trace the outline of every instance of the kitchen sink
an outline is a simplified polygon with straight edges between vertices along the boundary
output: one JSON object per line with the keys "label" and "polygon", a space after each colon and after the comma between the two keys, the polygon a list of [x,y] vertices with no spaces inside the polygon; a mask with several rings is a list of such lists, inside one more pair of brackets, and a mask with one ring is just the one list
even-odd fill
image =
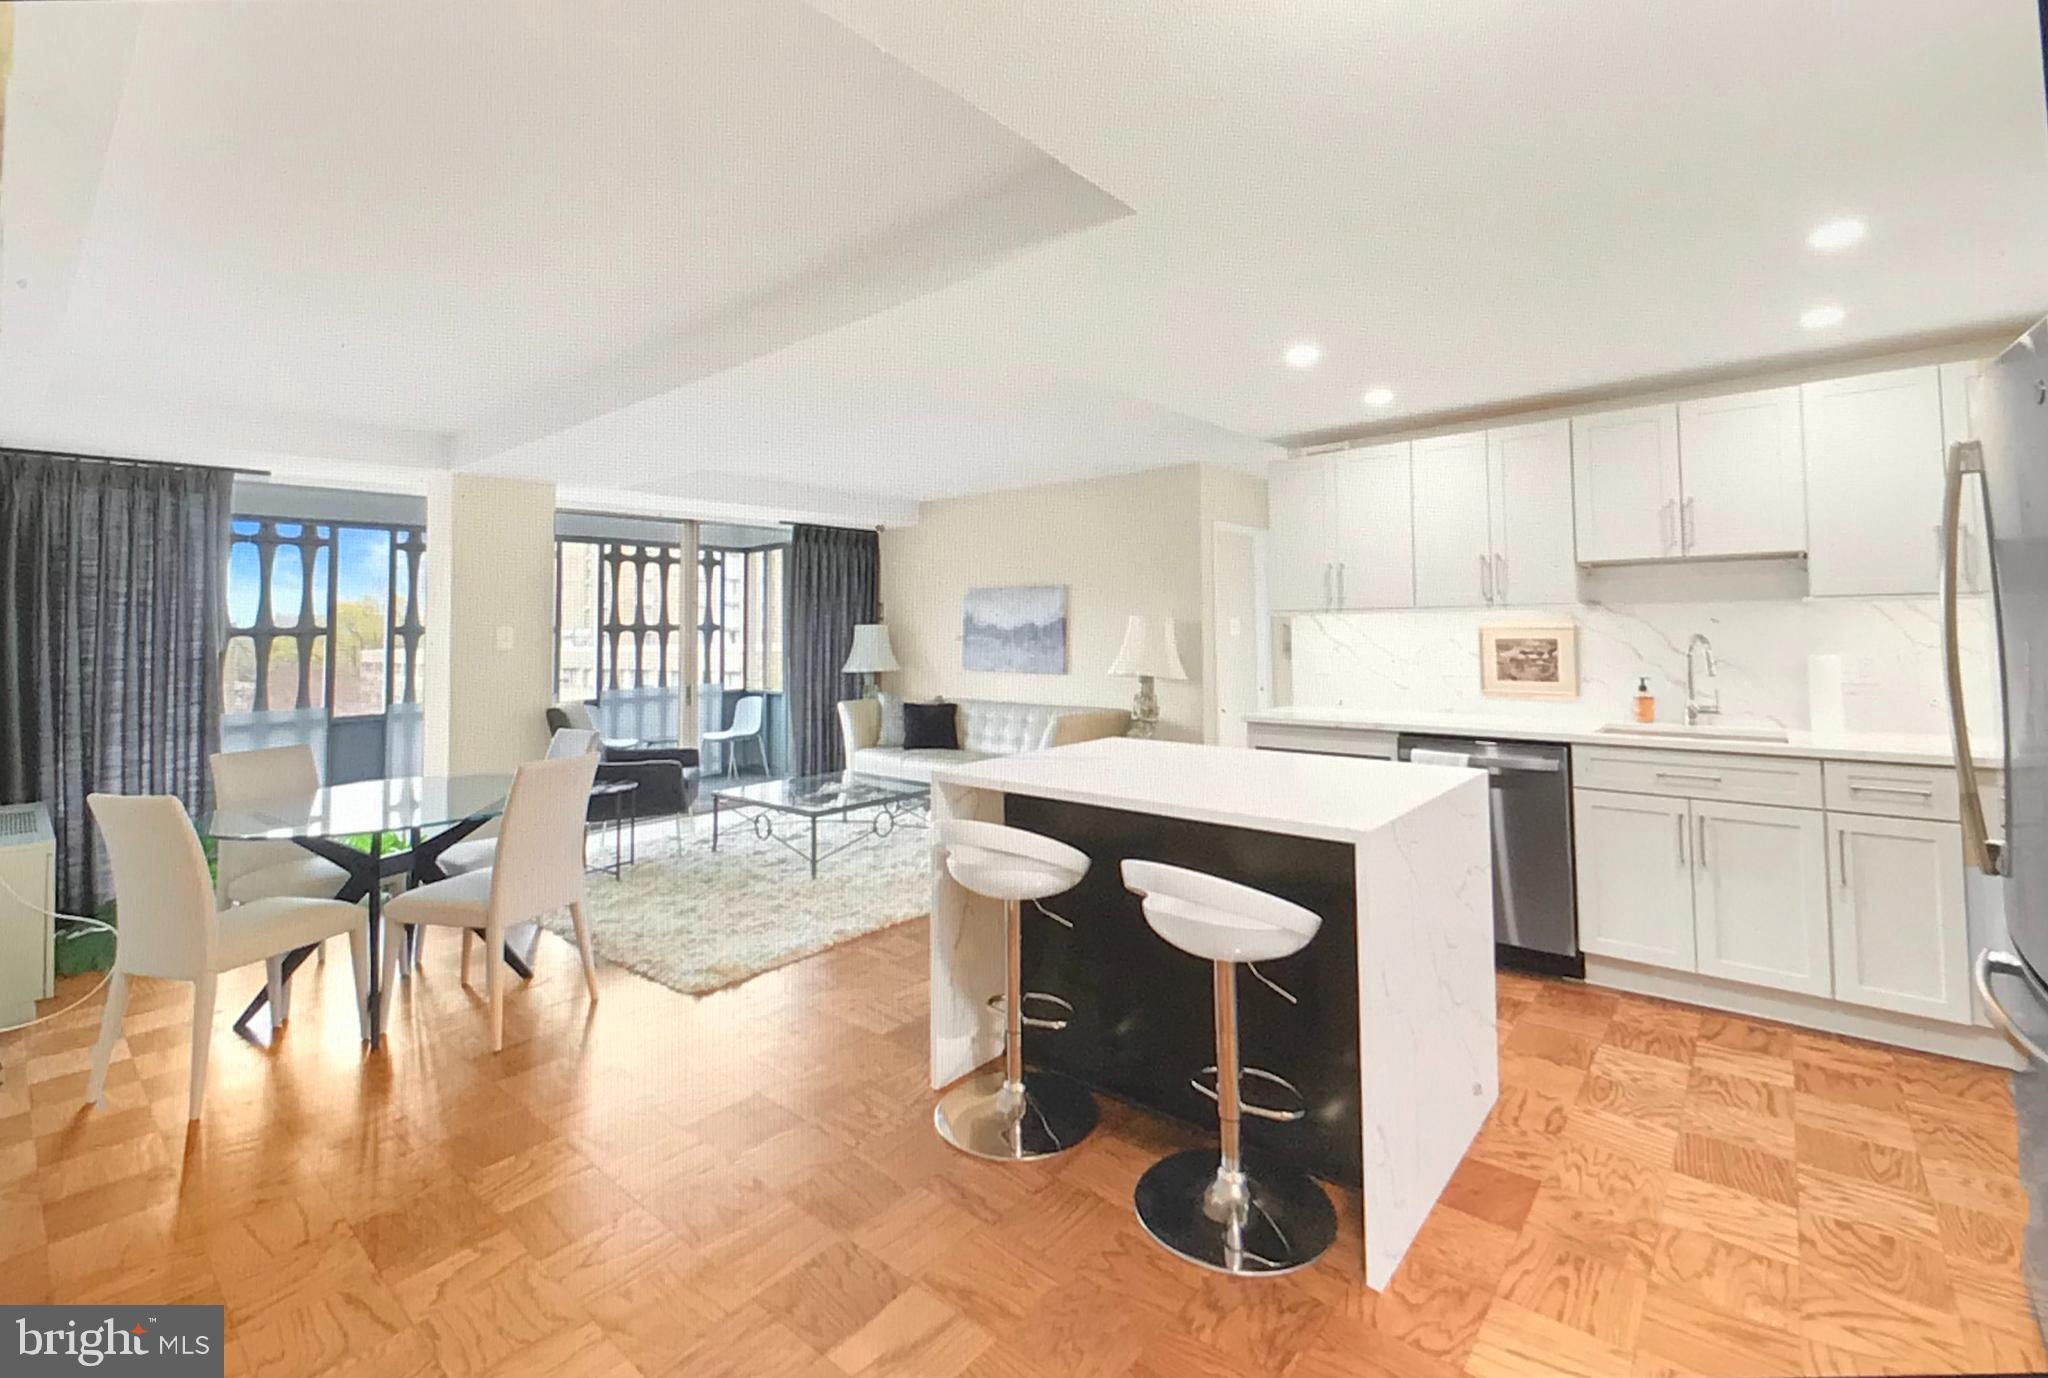
{"label": "kitchen sink", "polygon": [[1739,742],[1784,743],[1788,741],[1787,733],[1782,729],[1763,727],[1750,728],[1714,725],[1689,726],[1671,723],[1613,723],[1598,728],[1599,733],[1630,736],[1695,738]]}

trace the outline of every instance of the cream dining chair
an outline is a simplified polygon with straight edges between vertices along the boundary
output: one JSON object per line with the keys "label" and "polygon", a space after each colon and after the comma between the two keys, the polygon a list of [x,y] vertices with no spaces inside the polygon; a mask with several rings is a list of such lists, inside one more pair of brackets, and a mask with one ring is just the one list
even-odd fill
{"label": "cream dining chair", "polygon": [[426,925],[458,928],[483,937],[492,1050],[503,1047],[504,963],[498,960],[508,929],[567,907],[574,925],[590,998],[599,996],[594,957],[585,908],[585,814],[599,759],[594,753],[530,763],[519,768],[507,800],[493,866],[416,888],[386,903],[382,996],[386,1000],[395,978],[396,953],[404,925]]}
{"label": "cream dining chair", "polygon": [[[350,877],[346,869],[289,841],[222,840],[216,842],[215,894],[221,908],[272,897],[334,898]],[[245,809],[270,800],[298,800],[312,795],[323,786],[313,749],[304,743],[278,747],[218,753],[209,757],[217,809]],[[272,1024],[282,1026],[290,1016],[290,983],[284,974],[285,954],[266,961]],[[385,881],[386,892],[398,887],[399,877]]]}
{"label": "cream dining chair", "polygon": [[101,1101],[113,1046],[120,1036],[132,976],[192,982],[194,987],[189,1118],[197,1121],[202,1109],[219,973],[271,959],[295,949],[346,934],[353,957],[359,1032],[368,1038],[368,919],[364,909],[335,899],[277,895],[254,899],[232,908],[219,908],[210,887],[205,856],[183,804],[174,797],[92,794],[87,802],[104,840],[113,871],[118,918],[118,940],[99,1040],[94,1049],[87,1091],[88,1104]]}
{"label": "cream dining chair", "polygon": [[[437,858],[437,863],[446,875],[453,876],[486,869],[493,865],[498,841],[494,828],[486,824],[485,835],[471,837],[450,847]],[[560,728],[553,733],[544,759],[553,760],[589,754],[601,754],[601,738],[596,729]]]}

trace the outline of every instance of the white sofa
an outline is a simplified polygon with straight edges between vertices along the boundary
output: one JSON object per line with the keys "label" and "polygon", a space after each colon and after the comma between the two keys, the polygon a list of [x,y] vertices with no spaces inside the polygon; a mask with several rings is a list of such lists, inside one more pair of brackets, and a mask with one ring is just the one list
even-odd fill
{"label": "white sofa", "polygon": [[875,699],[841,701],[837,706],[847,766],[856,773],[925,782],[936,765],[968,762],[1098,738],[1123,735],[1129,724],[1128,711],[978,700],[957,700],[959,750],[878,746],[881,724],[880,702]]}

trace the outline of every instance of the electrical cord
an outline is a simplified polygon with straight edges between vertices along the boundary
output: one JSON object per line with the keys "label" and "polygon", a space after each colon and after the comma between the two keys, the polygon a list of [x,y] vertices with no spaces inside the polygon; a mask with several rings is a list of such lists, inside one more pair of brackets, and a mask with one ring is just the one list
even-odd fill
{"label": "electrical cord", "polygon": [[[117,946],[119,941],[118,931],[114,926],[96,918],[69,914],[45,908],[39,900],[31,901],[16,891],[0,876],[0,889],[21,905],[54,921],[80,925],[87,931],[102,931],[112,935]],[[105,988],[112,975],[111,966],[92,990],[58,1010],[18,1024],[0,1027],[0,1034],[17,1032],[57,1019],[92,1000]]]}

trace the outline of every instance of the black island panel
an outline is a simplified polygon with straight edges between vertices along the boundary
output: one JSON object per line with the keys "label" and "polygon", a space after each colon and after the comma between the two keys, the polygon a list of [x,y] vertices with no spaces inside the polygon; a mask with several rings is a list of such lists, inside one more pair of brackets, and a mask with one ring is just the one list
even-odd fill
{"label": "black island panel", "polygon": [[[1242,1063],[1282,1076],[1302,1091],[1308,1117],[1288,1124],[1246,1116],[1243,1136],[1253,1172],[1261,1156],[1282,1160],[1331,1181],[1357,1187],[1362,1178],[1355,853],[1348,844],[1008,793],[1004,822],[1074,845],[1090,857],[1090,872],[1075,889],[1044,904],[1074,924],[1070,931],[1024,907],[1023,986],[1070,1000],[1075,1012],[1066,1030],[1026,1032],[1028,1062],[1069,1074],[1101,1092],[1214,1131],[1216,1104],[1192,1088],[1190,1078],[1216,1061],[1212,965],[1170,945],[1147,926],[1138,898],[1123,887],[1119,864],[1126,859],[1156,860],[1236,881],[1299,903],[1322,917],[1321,931],[1300,953],[1258,967],[1300,1002],[1292,1005],[1241,967],[1237,986]],[[1245,1083],[1248,1100],[1271,1097],[1255,1080]]]}

